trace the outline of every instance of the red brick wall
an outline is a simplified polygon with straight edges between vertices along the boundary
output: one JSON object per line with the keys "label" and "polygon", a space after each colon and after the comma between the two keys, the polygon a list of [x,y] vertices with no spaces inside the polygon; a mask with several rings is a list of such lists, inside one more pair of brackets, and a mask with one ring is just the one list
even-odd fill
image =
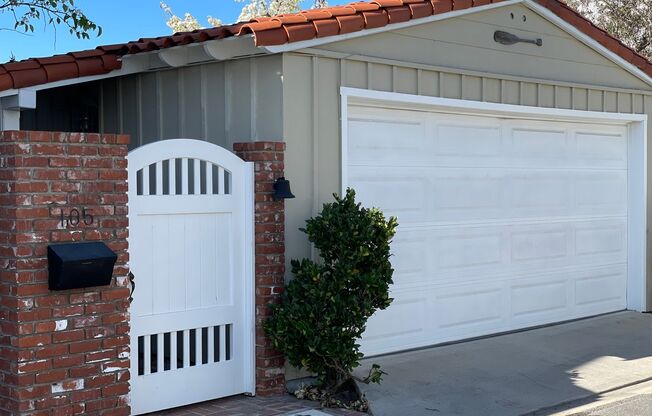
{"label": "red brick wall", "polygon": [[284,201],[274,201],[272,197],[273,193],[273,185],[276,179],[284,175],[284,157],[285,143],[277,142],[234,143],[235,153],[246,161],[254,162],[255,176],[255,277],[256,309],[256,394],[263,396],[283,393],[285,381],[283,355],[271,348],[270,342],[265,335],[261,324],[270,314],[268,304],[279,301],[284,286],[285,264],[285,226]]}
{"label": "red brick wall", "polygon": [[[128,415],[129,345],[127,243],[127,150],[128,136],[9,131],[0,133],[0,414],[43,415]],[[106,242],[119,256],[111,286],[57,292],[49,291],[46,250],[49,243],[100,240]],[[59,216],[62,208],[67,213],[72,208],[93,210],[94,223],[88,227],[82,222],[75,228],[61,227]]]}

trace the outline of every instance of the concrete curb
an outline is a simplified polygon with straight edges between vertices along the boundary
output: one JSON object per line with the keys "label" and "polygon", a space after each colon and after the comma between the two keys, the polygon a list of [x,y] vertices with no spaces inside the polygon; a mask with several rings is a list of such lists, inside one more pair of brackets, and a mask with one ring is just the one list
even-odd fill
{"label": "concrete curb", "polygon": [[[633,392],[629,395],[617,394],[634,387],[633,391],[638,391],[648,387],[652,390],[652,376],[647,378],[602,391],[580,397],[568,400],[549,406],[524,413],[520,416],[570,416],[577,413],[599,407],[611,403],[622,400],[623,398],[635,396],[637,393]],[[603,396],[608,400],[604,401],[595,401]],[[649,386],[641,387],[647,383],[651,383]],[[614,397],[609,399],[612,395]]]}

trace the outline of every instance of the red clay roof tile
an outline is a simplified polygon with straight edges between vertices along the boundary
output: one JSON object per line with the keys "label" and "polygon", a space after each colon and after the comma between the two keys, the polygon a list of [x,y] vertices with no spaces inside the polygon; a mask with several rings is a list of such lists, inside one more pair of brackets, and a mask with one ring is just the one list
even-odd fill
{"label": "red clay roof tile", "polygon": [[8,90],[13,88],[13,80],[9,74],[7,73],[4,73],[0,74],[0,91]]}
{"label": "red clay roof tile", "polygon": [[340,28],[340,34],[350,33],[359,31],[364,29],[365,22],[364,17],[360,14],[353,14],[355,15],[344,16],[340,16],[335,19],[339,22]]}
{"label": "red clay roof tile", "polygon": [[416,19],[431,16],[433,13],[433,6],[429,3],[419,2],[421,3],[417,3],[409,5],[411,12],[411,19]]}
{"label": "red clay roof tile", "polygon": [[98,47],[97,49],[99,49],[107,53],[123,54],[127,49],[125,44],[115,44],[113,45],[103,45]]}
{"label": "red clay roof tile", "polygon": [[453,0],[453,10],[457,10],[466,9],[474,6],[472,0]]}
{"label": "red clay roof tile", "polygon": [[387,12],[384,10],[379,10],[375,11],[363,12],[363,16],[365,19],[365,27],[369,29],[382,27],[388,24],[389,20]]}
{"label": "red clay roof tile", "polygon": [[48,82],[47,77],[45,70],[41,67],[35,69],[21,70],[13,70],[8,72],[13,80],[13,84],[14,88],[22,88],[46,83]]}
{"label": "red clay roof tile", "polygon": [[41,58],[34,58],[39,64],[43,66],[53,64],[71,63],[75,62],[75,58],[70,55],[56,55],[56,56]]}
{"label": "red clay roof tile", "polygon": [[348,5],[351,7],[357,12],[360,12],[375,11],[381,8],[378,4],[363,2],[355,2]]}
{"label": "red clay roof tile", "polygon": [[255,34],[256,38],[256,44],[267,45],[269,46],[280,45],[288,43],[288,35],[286,31],[283,27],[280,27],[275,29],[270,30],[266,30]]}
{"label": "red clay roof tile", "polygon": [[313,20],[317,20],[328,19],[332,17],[332,15],[329,11],[321,10],[309,10],[300,12],[307,20],[311,21]]}
{"label": "red clay roof tile", "polygon": [[83,74],[87,76],[97,75],[102,74],[107,72],[104,67],[103,62],[98,56],[94,58],[80,59],[77,63],[79,70],[79,74]]}
{"label": "red clay roof tile", "polygon": [[389,23],[391,24],[405,22],[411,20],[411,12],[409,6],[402,6],[400,7],[392,7],[386,9],[388,13],[389,17]]}
{"label": "red clay roof tile", "polygon": [[337,7],[333,7],[328,9],[332,16],[333,17],[345,16],[356,15],[356,10],[352,7],[344,6],[341,6]]}
{"label": "red clay roof tile", "polygon": [[100,57],[102,59],[104,68],[108,72],[116,69],[120,69],[121,67],[121,62],[116,55],[104,55]]}
{"label": "red clay roof tile", "polygon": [[104,52],[100,50],[96,49],[92,50],[90,50],[74,52],[70,52],[69,55],[70,55],[76,59],[82,59],[92,57],[100,56],[104,54]]}
{"label": "red clay roof tile", "polygon": [[44,65],[43,68],[45,70],[47,78],[47,82],[53,82],[62,80],[66,79],[75,78],[79,76],[78,64],[74,61],[73,62],[63,63]]}
{"label": "red clay roof tile", "polygon": [[339,34],[339,23],[334,19],[326,19],[322,20],[317,20],[313,21],[317,32],[317,37],[320,38],[332,36]]}
{"label": "red clay roof tile", "polygon": [[432,4],[434,10],[434,14],[438,14],[445,13],[452,10],[453,6],[452,0],[431,0],[431,4]]}
{"label": "red clay roof tile", "polygon": [[243,25],[240,30],[239,35],[246,33],[252,33],[256,34],[275,29],[281,28],[284,25],[278,20],[270,20],[262,22],[256,22]]}
{"label": "red clay roof tile", "polygon": [[4,63],[4,69],[9,72],[16,71],[38,69],[42,66],[34,59],[29,59],[24,61]]}
{"label": "red clay roof tile", "polygon": [[404,0],[375,0],[371,2],[374,3],[383,8],[401,6],[404,4]]}
{"label": "red clay roof tile", "polygon": [[279,16],[273,19],[284,25],[288,25],[308,22],[308,21],[305,16],[304,16],[300,14],[292,14],[294,15],[289,15]]}
{"label": "red clay roof tile", "polygon": [[[0,66],[0,91],[67,79],[103,74],[121,68],[121,57],[126,55],[234,36],[253,35],[256,46],[272,46],[355,32],[422,18],[437,14],[495,3],[503,0],[376,0],[368,2],[358,1],[346,5],[269,17],[262,17],[237,24],[153,38],[145,38],[122,44],[100,46],[96,49],[76,52],[50,57],[28,59],[20,62],[10,62]],[[648,75],[652,77],[652,64],[624,44],[590,22],[560,0],[534,0],[614,53],[639,68]]]}
{"label": "red clay roof tile", "polygon": [[311,23],[302,23],[304,24],[289,25],[285,26],[285,28],[289,42],[294,42],[313,39],[316,37],[316,31],[315,26]]}

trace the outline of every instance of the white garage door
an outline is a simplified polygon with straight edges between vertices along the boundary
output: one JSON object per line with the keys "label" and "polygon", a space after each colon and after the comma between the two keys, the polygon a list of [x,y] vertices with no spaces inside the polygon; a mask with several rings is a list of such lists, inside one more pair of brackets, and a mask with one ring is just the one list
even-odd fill
{"label": "white garage door", "polygon": [[344,182],[356,190],[362,204],[382,208],[387,215],[397,216],[400,226],[392,247],[395,273],[392,306],[371,318],[361,344],[364,353],[371,355],[468,338],[625,309],[627,286],[628,161],[627,126],[527,120],[352,106],[348,110],[347,157]]}

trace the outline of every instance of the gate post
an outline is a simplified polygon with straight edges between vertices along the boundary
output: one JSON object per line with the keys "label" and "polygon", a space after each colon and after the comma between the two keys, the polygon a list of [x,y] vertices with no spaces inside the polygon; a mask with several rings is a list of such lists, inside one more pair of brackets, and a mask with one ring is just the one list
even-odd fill
{"label": "gate post", "polygon": [[[129,338],[127,246],[127,136],[71,133],[0,131],[0,413],[10,415],[97,414],[117,416],[129,414]],[[47,246],[53,242],[103,241],[119,256],[110,286],[51,292],[48,287]]]}
{"label": "gate post", "polygon": [[255,278],[256,370],[256,395],[265,396],[283,393],[285,388],[284,358],[282,354],[274,350],[262,327],[262,323],[270,314],[269,304],[279,302],[284,287],[285,265],[285,226],[284,201],[273,201],[273,184],[277,178],[284,176],[284,158],[285,142],[247,142],[233,144],[235,153],[244,160],[254,162],[255,188],[254,192],[255,206]]}

